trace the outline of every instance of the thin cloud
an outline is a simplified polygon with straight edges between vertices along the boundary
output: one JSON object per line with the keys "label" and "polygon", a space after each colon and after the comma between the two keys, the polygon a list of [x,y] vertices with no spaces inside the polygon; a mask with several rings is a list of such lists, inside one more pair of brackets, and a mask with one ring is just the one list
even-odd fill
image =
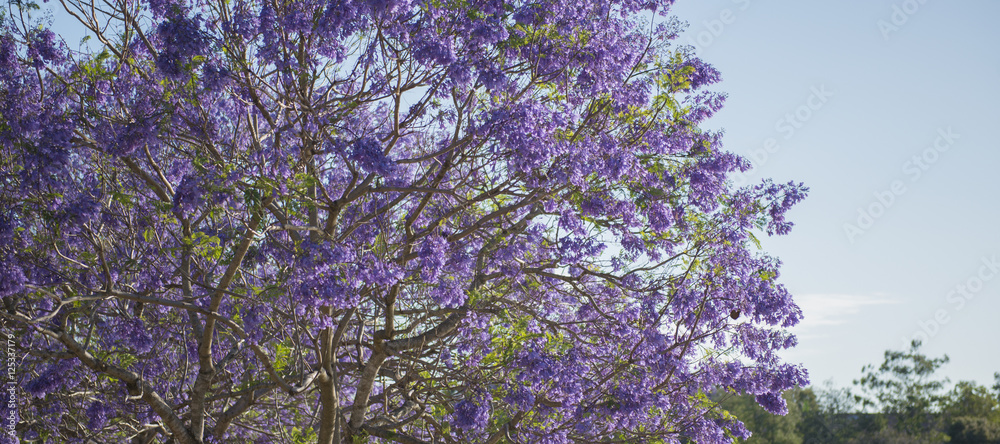
{"label": "thin cloud", "polygon": [[796,329],[803,330],[818,327],[841,325],[850,322],[851,318],[859,313],[868,306],[894,304],[900,302],[882,295],[873,295],[869,296],[842,294],[807,294],[795,296],[795,301],[802,308],[804,317]]}

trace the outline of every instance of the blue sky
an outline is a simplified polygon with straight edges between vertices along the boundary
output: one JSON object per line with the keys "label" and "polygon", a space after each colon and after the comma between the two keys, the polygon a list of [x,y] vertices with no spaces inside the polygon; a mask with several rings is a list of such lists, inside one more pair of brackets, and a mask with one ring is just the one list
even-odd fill
{"label": "blue sky", "polygon": [[924,339],[924,353],[935,356],[947,353],[952,360],[940,372],[954,381],[973,380],[990,386],[1000,365],[997,343],[1000,333],[1000,208],[996,199],[1000,196],[1000,145],[995,136],[1000,120],[1000,28],[993,23],[1000,14],[1000,2],[923,0],[814,2],[783,0],[679,0],[672,12],[691,25],[680,40],[697,47],[701,56],[722,71],[724,81],[715,88],[730,93],[726,107],[708,123],[711,128],[725,128],[725,149],[750,157],[757,167],[742,180],[750,184],[764,177],[805,182],[811,189],[810,196],[790,213],[797,226],[788,237],[766,239],[763,248],[784,260],[782,279],[805,311],[805,321],[794,329],[801,339],[797,348],[784,354],[789,361],[805,363],[816,385],[831,378],[837,386],[849,386],[866,363],[880,364],[886,349],[902,349],[911,338]]}
{"label": "blue sky", "polygon": [[[839,386],[850,385],[865,364],[881,362],[885,349],[902,349],[912,338],[923,339],[927,355],[948,354],[952,360],[941,371],[953,381],[972,380],[989,386],[1000,364],[996,341],[1000,336],[1000,210],[998,206],[1000,150],[994,134],[1000,123],[1000,29],[993,22],[1000,14],[1000,2],[986,0],[950,2],[940,0],[808,2],[785,0],[679,0],[672,12],[691,25],[680,41],[696,46],[701,56],[722,71],[724,81],[715,88],[730,93],[727,105],[708,125],[726,130],[725,149],[748,156],[756,167],[739,181],[753,183],[764,177],[805,182],[811,189],[810,197],[791,212],[797,228],[788,236],[763,240],[764,249],[784,260],[782,278],[806,313],[804,322],[794,329],[801,339],[798,347],[784,354],[788,360],[805,364],[815,384],[831,379]],[[57,27],[67,23],[64,13],[56,15]]]}

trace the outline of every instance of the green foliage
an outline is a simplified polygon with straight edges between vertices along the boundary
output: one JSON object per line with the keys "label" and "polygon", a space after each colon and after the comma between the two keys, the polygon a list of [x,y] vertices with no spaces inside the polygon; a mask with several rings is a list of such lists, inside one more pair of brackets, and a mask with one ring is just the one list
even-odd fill
{"label": "green foliage", "polygon": [[983,417],[958,417],[953,419],[948,428],[948,434],[951,438],[950,444],[1000,444],[1000,423]]}
{"label": "green foliage", "polygon": [[[745,443],[849,444],[1000,444],[1000,387],[987,388],[968,381],[959,382],[947,393],[941,394],[945,380],[937,379],[934,373],[948,358],[929,358],[919,353],[919,343],[915,343],[908,352],[886,352],[886,362],[877,368],[870,365],[864,368],[865,374],[859,382],[867,396],[857,396],[851,389],[834,387],[829,382],[821,387],[789,390],[783,394],[788,406],[788,416],[773,416],[758,406],[753,396],[735,396],[724,394],[712,396],[726,412],[723,417],[732,416],[742,421],[753,434]],[[875,412],[863,412],[874,405],[881,407]]]}
{"label": "green foliage", "polygon": [[291,439],[294,444],[309,444],[317,442],[318,436],[314,428],[304,428],[294,427],[291,431]]}
{"label": "green foliage", "polygon": [[277,345],[275,354],[274,363],[274,369],[279,373],[284,371],[289,363],[290,358],[292,349],[290,346],[283,343]]}
{"label": "green foliage", "polygon": [[946,355],[940,358],[929,358],[920,352],[921,341],[912,341],[909,351],[886,351],[884,362],[877,368],[870,364],[862,368],[863,377],[855,382],[867,396],[858,397],[864,407],[875,407],[881,412],[895,419],[894,428],[910,435],[935,441],[942,438],[941,434],[938,430],[939,425],[936,413],[947,399],[940,394],[948,380],[935,379],[934,372],[950,360]]}
{"label": "green foliage", "polygon": [[210,236],[202,232],[196,232],[189,238],[184,240],[186,245],[192,247],[192,251],[196,254],[207,259],[214,260],[218,260],[222,255],[221,239],[217,236]]}
{"label": "green foliage", "polygon": [[995,394],[991,392],[989,388],[978,385],[970,381],[960,381],[946,396],[946,402],[942,409],[942,413],[948,423],[947,432],[951,439],[951,444],[1000,444],[1000,402]]}
{"label": "green foliage", "polygon": [[1000,403],[995,395],[987,388],[970,381],[961,381],[948,393],[942,411],[948,417],[973,417],[990,419],[995,421],[1000,420]]}
{"label": "green foliage", "polygon": [[819,388],[805,388],[786,391],[783,395],[787,403],[789,413],[785,417],[770,415],[758,406],[752,396],[716,396],[721,407],[743,422],[754,435],[745,443],[857,444],[1000,444],[1000,374],[997,386],[989,388],[967,381],[958,382],[948,393],[941,394],[947,380],[935,377],[935,371],[948,361],[947,357],[929,358],[919,352],[920,343],[915,342],[907,352],[887,351],[884,362],[878,367],[870,365],[863,367],[864,376],[857,382],[864,394],[859,395],[846,388],[834,388],[830,382]]}
{"label": "green foliage", "polygon": [[93,80],[108,80],[114,78],[114,72],[108,68],[108,63],[112,56],[109,50],[105,47],[101,52],[80,63],[80,70],[77,75],[83,76],[88,79]]}

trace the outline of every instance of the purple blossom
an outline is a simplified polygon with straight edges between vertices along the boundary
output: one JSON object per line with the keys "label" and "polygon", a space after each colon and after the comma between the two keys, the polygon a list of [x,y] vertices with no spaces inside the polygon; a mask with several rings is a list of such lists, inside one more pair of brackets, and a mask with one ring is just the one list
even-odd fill
{"label": "purple blossom", "polygon": [[370,137],[363,137],[351,144],[349,159],[358,163],[365,171],[383,176],[389,176],[394,171],[396,166],[394,162],[385,155],[382,146],[377,139]]}
{"label": "purple blossom", "polygon": [[180,4],[175,0],[147,0],[148,5],[156,17],[162,17],[177,12],[180,8]]}
{"label": "purple blossom", "polygon": [[491,45],[506,39],[509,35],[505,27],[501,24],[480,21],[475,24],[470,36],[470,42],[475,46],[480,46]]}
{"label": "purple blossom", "polygon": [[785,400],[780,394],[770,392],[756,395],[756,402],[768,412],[777,415],[786,415],[788,412]]}
{"label": "purple blossom", "polygon": [[230,71],[224,67],[219,67],[214,64],[208,64],[203,68],[202,77],[202,85],[205,90],[213,92],[216,92],[227,86],[231,80]]}
{"label": "purple blossom", "polygon": [[435,39],[427,39],[423,45],[415,50],[413,54],[416,60],[429,66],[440,65],[446,66],[453,63],[456,59],[452,43],[449,41],[442,42]]}
{"label": "purple blossom", "polygon": [[418,256],[421,260],[420,265],[420,274],[422,280],[429,281],[433,281],[437,279],[446,260],[447,250],[447,242],[443,236],[431,235],[424,243],[418,251]]}
{"label": "purple blossom", "polygon": [[205,191],[198,175],[192,174],[186,174],[183,178],[175,190],[175,194],[173,198],[173,204],[175,211],[179,211],[186,214],[192,213],[196,208],[202,204]]}
{"label": "purple blossom", "polygon": [[18,71],[17,64],[17,50],[15,40],[9,35],[5,34],[0,36],[0,72],[12,73]]}
{"label": "purple blossom", "polygon": [[490,419],[492,397],[487,393],[478,393],[470,399],[464,399],[455,404],[453,416],[453,422],[456,427],[466,430],[481,431],[485,429]]}
{"label": "purple blossom", "polygon": [[30,395],[41,398],[54,391],[70,379],[69,373],[75,366],[78,361],[74,358],[69,360],[62,360],[50,365],[45,369],[35,378],[29,381],[25,386],[25,391]]}
{"label": "purple blossom", "polygon": [[248,308],[243,312],[242,319],[244,324],[244,328],[248,335],[250,340],[254,343],[259,343],[263,340],[267,316],[271,314],[271,309],[266,305],[261,305]]}
{"label": "purple blossom", "polygon": [[101,401],[93,401],[86,411],[86,414],[88,418],[87,427],[94,431],[99,431],[104,428],[107,423],[109,414],[113,411]]}
{"label": "purple blossom", "polygon": [[140,319],[127,319],[120,322],[117,330],[124,340],[123,342],[128,345],[138,353],[142,354],[150,352],[153,348],[154,344],[154,339],[148,332],[146,327]]}
{"label": "purple blossom", "polygon": [[224,21],[222,25],[223,32],[234,34],[248,40],[252,39],[259,29],[259,17],[250,14],[245,4],[240,3],[230,20]]}
{"label": "purple blossom", "polygon": [[477,81],[483,85],[487,90],[495,90],[502,89],[505,85],[507,81],[507,77],[503,70],[499,66],[493,65],[487,65],[489,66],[482,67],[478,70],[479,74]]}
{"label": "purple blossom", "polygon": [[262,2],[257,21],[264,44],[260,49],[260,55],[268,57],[272,59],[276,56],[275,52],[277,43],[276,22],[275,12],[268,2]]}
{"label": "purple blossom", "polygon": [[145,354],[150,352],[153,348],[155,344],[155,340],[141,319],[131,318],[124,318],[109,322],[102,320],[98,321],[98,325],[110,332],[101,340],[105,345],[115,347],[125,347],[133,351],[138,354]]}
{"label": "purple blossom", "polygon": [[61,218],[61,221],[67,226],[74,229],[81,225],[88,223],[96,219],[100,214],[102,206],[100,195],[100,189],[95,191],[82,193],[75,199],[66,206]]}
{"label": "purple blossom", "polygon": [[448,69],[448,74],[451,81],[457,85],[464,85],[470,82],[472,78],[472,71],[468,66],[462,63],[452,63]]}
{"label": "purple blossom", "polygon": [[514,21],[518,24],[537,24],[542,18],[542,6],[536,3],[530,3],[518,9],[513,15]]}
{"label": "purple blossom", "polygon": [[714,84],[721,80],[721,73],[713,67],[702,60],[697,58],[690,58],[678,67],[680,70],[688,72],[688,80],[690,84],[690,89],[695,90],[707,85]]}
{"label": "purple blossom", "polygon": [[432,290],[431,297],[435,303],[443,307],[454,308],[462,305],[467,298],[467,296],[460,283],[442,276],[438,281],[437,287]]}
{"label": "purple blossom", "polygon": [[529,411],[534,404],[535,398],[533,393],[525,387],[517,383],[510,391],[505,400],[507,402],[513,405],[522,411]]}
{"label": "purple blossom", "polygon": [[44,62],[51,62],[61,60],[61,55],[58,53],[55,40],[56,36],[50,29],[43,29],[32,34],[28,50],[28,55],[32,60],[33,66],[37,68],[43,66]]}
{"label": "purple blossom", "polygon": [[193,57],[205,54],[210,45],[208,37],[202,30],[199,18],[191,18],[181,15],[173,15],[157,27],[157,35],[163,43],[163,47],[156,60],[156,66],[167,78],[177,81],[182,81],[189,72],[187,67]]}
{"label": "purple blossom", "polygon": [[0,262],[0,298],[4,298],[15,295],[23,291],[27,280],[21,268],[13,263]]}
{"label": "purple blossom", "polygon": [[408,7],[410,2],[407,0],[367,0],[367,3],[373,12],[377,13],[386,13],[390,14],[398,12]]}

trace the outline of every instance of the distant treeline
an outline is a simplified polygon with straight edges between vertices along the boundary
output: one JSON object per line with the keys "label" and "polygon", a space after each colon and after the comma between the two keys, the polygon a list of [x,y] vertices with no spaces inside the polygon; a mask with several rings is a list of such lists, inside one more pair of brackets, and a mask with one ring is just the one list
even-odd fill
{"label": "distant treeline", "polygon": [[1000,444],[1000,372],[994,375],[996,382],[991,388],[966,381],[958,382],[949,390],[945,390],[948,380],[936,378],[935,371],[948,361],[948,357],[929,358],[919,353],[920,342],[914,342],[909,351],[886,351],[884,362],[880,366],[867,365],[862,370],[862,377],[854,382],[854,388],[835,388],[830,385],[791,390],[784,393],[789,413],[784,416],[771,415],[758,406],[753,396],[717,393],[713,396],[722,408],[741,420],[753,434],[746,444],[813,444],[822,443],[841,444]]}

